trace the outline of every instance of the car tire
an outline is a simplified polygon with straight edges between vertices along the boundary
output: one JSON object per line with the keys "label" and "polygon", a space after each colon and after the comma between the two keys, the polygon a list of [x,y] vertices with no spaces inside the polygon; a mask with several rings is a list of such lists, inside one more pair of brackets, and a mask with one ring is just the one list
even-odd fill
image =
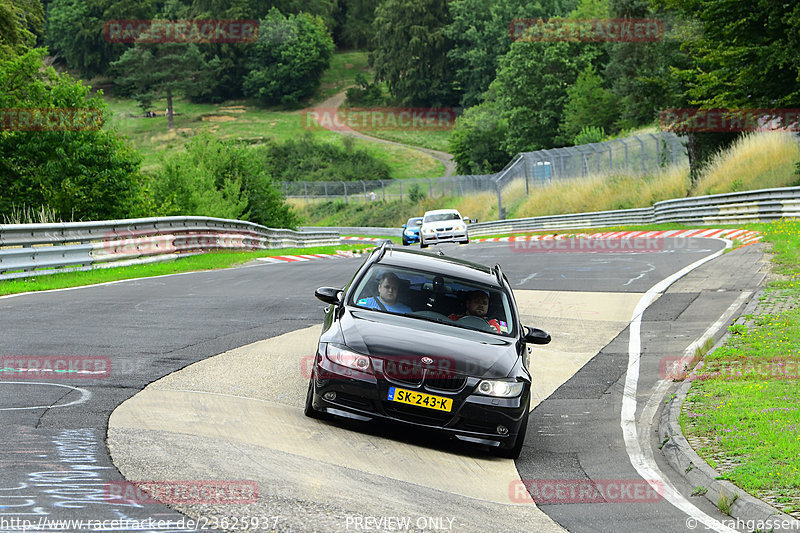
{"label": "car tire", "polygon": [[427,244],[425,244],[424,240],[421,236],[420,238],[420,248],[425,248],[429,245]]}
{"label": "car tire", "polygon": [[494,448],[495,455],[502,457],[517,460],[520,456],[523,447],[529,419],[529,411],[526,410],[521,423],[520,428],[513,445],[509,448]]}
{"label": "car tire", "polygon": [[410,244],[404,236],[402,239],[402,244],[403,246],[407,246]]}
{"label": "car tire", "polygon": [[304,408],[304,413],[307,417],[320,420],[323,420],[328,418],[327,414],[316,410],[313,406],[313,387],[314,377],[312,376],[309,380],[309,384],[306,396]]}
{"label": "car tire", "polygon": [[467,240],[460,241],[460,244],[468,244],[469,242],[469,238],[465,239]]}

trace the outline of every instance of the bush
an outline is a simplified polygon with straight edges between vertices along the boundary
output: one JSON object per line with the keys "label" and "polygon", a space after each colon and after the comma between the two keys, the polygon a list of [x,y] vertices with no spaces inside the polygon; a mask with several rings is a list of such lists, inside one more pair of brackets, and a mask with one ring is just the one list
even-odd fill
{"label": "bush", "polygon": [[382,90],[381,85],[376,82],[369,83],[361,72],[360,72],[355,75],[355,81],[358,86],[347,89],[346,94],[346,102],[347,106],[375,107],[385,106],[387,102]]}
{"label": "bush", "polygon": [[365,149],[356,149],[351,141],[345,140],[343,146],[316,140],[308,133],[297,140],[289,140],[283,143],[275,143],[257,149],[263,165],[276,181],[346,181],[390,179],[390,170],[388,165],[372,156]]}
{"label": "bush", "polygon": [[449,141],[450,149],[460,174],[488,174],[502,169],[510,159],[510,155],[502,147],[507,131],[507,122],[500,115],[499,111],[492,102],[486,102],[470,108],[461,116],[457,119]]}
{"label": "bush", "polygon": [[164,156],[161,167],[153,174],[150,186],[153,198],[158,202],[154,209],[156,214],[161,216],[178,215],[193,215],[248,220],[265,226],[282,228],[296,225],[296,218],[274,185],[268,172],[261,164],[257,155],[252,149],[226,141],[221,141],[208,134],[200,134],[190,141],[185,152]]}
{"label": "bush", "polygon": [[[13,205],[19,208],[43,208],[54,212],[56,218],[63,220],[95,220],[124,218],[136,213],[139,204],[141,156],[112,131],[101,129],[84,129],[76,131],[20,131],[10,128],[0,134],[0,212],[10,213]],[[89,97],[89,88],[43,64],[45,49],[34,49],[19,56],[0,62],[0,109],[29,108],[78,108],[107,118],[108,112],[101,93]]]}
{"label": "bush", "polygon": [[573,142],[576,146],[578,145],[601,142],[605,140],[606,136],[604,128],[591,126],[584,126],[574,138]]}

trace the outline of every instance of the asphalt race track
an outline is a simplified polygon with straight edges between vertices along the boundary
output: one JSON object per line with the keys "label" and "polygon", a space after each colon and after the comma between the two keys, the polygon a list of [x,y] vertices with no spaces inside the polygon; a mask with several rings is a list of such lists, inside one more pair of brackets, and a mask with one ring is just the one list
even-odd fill
{"label": "asphalt race track", "polygon": [[[525,449],[517,462],[490,457],[483,450],[427,434],[410,434],[398,428],[306,419],[302,414],[308,359],[315,348],[324,305],[313,296],[315,287],[345,285],[362,260],[357,258],[323,259],[291,264],[258,262],[238,268],[121,282],[92,287],[0,298],[3,321],[0,344],[4,366],[18,358],[68,358],[108,362],[104,372],[36,375],[2,373],[0,383],[0,531],[79,531],[75,524],[54,525],[54,520],[84,520],[83,530],[124,531],[258,530],[263,531],[687,531],[687,517],[721,531],[722,514],[703,499],[689,497],[693,489],[661,459],[653,421],[674,384],[663,379],[666,367],[721,318],[735,317],[762,282],[760,245],[749,245],[697,266],[696,262],[722,252],[725,242],[712,239],[666,239],[658,250],[636,253],[536,253],[505,242],[439,246],[448,254],[489,264],[500,263],[514,288],[524,323],[549,330],[554,342],[533,350],[534,398]],[[173,482],[216,480],[258,490],[251,499],[173,503],[170,507],[140,498],[112,498],[126,480]],[[695,266],[662,293],[650,288],[691,265]],[[603,494],[581,492],[591,482]]]}

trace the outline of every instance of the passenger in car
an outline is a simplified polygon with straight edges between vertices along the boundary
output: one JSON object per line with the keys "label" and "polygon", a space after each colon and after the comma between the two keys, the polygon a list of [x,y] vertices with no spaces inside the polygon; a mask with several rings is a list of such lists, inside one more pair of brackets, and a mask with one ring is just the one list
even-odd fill
{"label": "passenger in car", "polygon": [[378,279],[378,296],[359,300],[357,305],[374,309],[378,309],[395,313],[407,313],[413,311],[410,307],[398,301],[400,289],[400,280],[397,275],[392,272],[384,272]]}
{"label": "passenger in car", "polygon": [[476,316],[483,319],[499,333],[501,333],[500,325],[496,319],[491,319],[487,318],[489,303],[489,295],[485,292],[481,290],[474,290],[467,293],[465,305],[466,313],[461,315],[455,314],[450,315],[448,318],[455,321],[465,316]]}

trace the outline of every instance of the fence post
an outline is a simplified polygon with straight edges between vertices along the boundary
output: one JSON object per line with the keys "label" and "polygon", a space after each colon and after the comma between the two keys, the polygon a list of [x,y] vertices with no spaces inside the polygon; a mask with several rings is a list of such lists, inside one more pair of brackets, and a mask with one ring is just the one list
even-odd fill
{"label": "fence post", "polygon": [[496,189],[498,204],[498,220],[505,220],[504,212],[502,204],[501,190],[501,186],[499,182],[496,182]]}
{"label": "fence post", "polygon": [[304,197],[306,202],[308,202],[308,182],[304,181]]}
{"label": "fence post", "polygon": [[325,194],[326,202],[329,201],[328,193],[327,182],[323,182],[324,184],[324,190]]}
{"label": "fence post", "polygon": [[367,195],[365,181],[363,180],[359,180],[362,184],[364,197],[364,201],[368,200],[367,199]]}
{"label": "fence post", "polygon": [[642,173],[645,173],[645,147],[643,141],[636,135],[632,136],[639,142],[641,150],[641,165]]}
{"label": "fence post", "polygon": [[399,193],[400,197],[400,201],[404,200],[403,199],[402,184],[403,183],[402,180],[398,180],[400,192]]}
{"label": "fence post", "polygon": [[428,178],[429,190],[429,197],[433,198],[432,187],[432,182],[430,178]]}
{"label": "fence post", "polygon": [[618,140],[622,143],[624,147],[625,161],[625,167],[626,173],[629,169],[629,159],[628,146],[624,139],[620,138]]}
{"label": "fence post", "polygon": [[344,186],[344,195],[346,205],[348,203],[347,186],[347,182],[346,181],[342,181],[342,182]]}
{"label": "fence post", "polygon": [[385,202],[386,196],[385,191],[385,187],[384,180],[380,180],[382,191],[382,200],[384,200]]}

